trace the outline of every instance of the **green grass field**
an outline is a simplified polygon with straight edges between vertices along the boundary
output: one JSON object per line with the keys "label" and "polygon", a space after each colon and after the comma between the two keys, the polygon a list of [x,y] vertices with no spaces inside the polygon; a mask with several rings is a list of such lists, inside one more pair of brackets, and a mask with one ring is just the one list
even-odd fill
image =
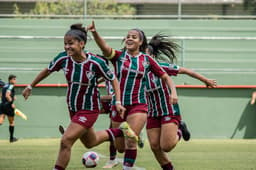
{"label": "green grass field", "polygon": [[[180,142],[172,153],[168,153],[175,166],[176,170],[256,170],[256,140],[193,140],[189,142]],[[0,170],[44,170],[51,169],[55,162],[59,146],[59,139],[22,139],[16,143],[11,144],[6,140],[0,140]],[[137,169],[155,170],[160,169],[150,150],[149,146],[146,142],[144,149],[139,149],[136,164]],[[77,142],[73,148],[71,160],[67,169],[74,170],[81,170],[86,169],[82,166],[81,159],[82,154],[87,151],[80,142]],[[105,143],[91,150],[98,152],[101,156],[99,166],[94,170],[100,170],[107,160],[108,150],[108,143]],[[120,165],[113,169],[121,169],[121,165]],[[123,155],[119,155],[120,159]]]}

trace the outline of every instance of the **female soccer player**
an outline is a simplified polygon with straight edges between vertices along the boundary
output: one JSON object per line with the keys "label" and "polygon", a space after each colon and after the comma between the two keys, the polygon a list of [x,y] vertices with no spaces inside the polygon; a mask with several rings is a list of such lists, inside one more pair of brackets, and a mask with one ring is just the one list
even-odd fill
{"label": "female soccer player", "polygon": [[[151,72],[149,72],[147,78],[147,86],[149,110],[148,114],[147,127],[147,133],[150,145],[155,157],[161,166],[163,170],[173,170],[173,166],[171,162],[168,158],[167,152],[169,152],[175,147],[181,136],[179,128],[181,119],[178,104],[172,105],[169,101],[169,96],[170,92],[165,83],[156,76]],[[169,58],[171,62],[176,58],[175,53],[178,47],[178,45],[168,40],[167,37],[159,34],[157,34],[150,40],[148,48],[146,52],[156,59],[159,59],[161,54],[165,55]],[[159,63],[162,68],[169,74],[167,75],[187,74],[204,82],[207,86],[216,87],[216,81],[208,79],[203,76],[188,69],[176,66],[177,65],[166,63]],[[187,126],[183,124],[184,125],[180,127],[183,131]],[[188,140],[190,136],[183,136],[185,140]]]}
{"label": "female soccer player", "polygon": [[99,94],[97,86],[97,80],[99,77],[103,77],[111,82],[115,93],[116,101],[115,105],[118,113],[123,114],[125,108],[121,105],[120,98],[120,90],[118,81],[103,59],[91,53],[84,50],[87,39],[87,33],[81,24],[74,24],[69,31],[68,30],[64,37],[64,47],[65,51],[60,53],[57,57],[54,58],[47,68],[43,69],[32,82],[29,86],[24,89],[23,95],[26,100],[30,96],[32,88],[42,80],[49,76],[52,72],[56,71],[63,70],[68,84],[67,93],[67,102],[70,113],[71,121],[68,127],[65,131],[61,139],[59,154],[55,166],[55,170],[62,170],[66,168],[70,159],[71,151],[72,146],[76,140],[80,138],[81,142],[88,148],[92,147],[106,140],[114,140],[115,137],[123,135],[121,129],[109,129],[105,131],[94,132],[93,126],[98,116],[100,108],[99,107]]}
{"label": "female soccer player", "polygon": [[[124,117],[124,120],[128,123],[122,123],[120,128],[127,129],[124,133],[125,136],[129,136],[129,135],[134,133],[138,136],[145,124],[147,119],[147,114],[148,108],[146,100],[146,93],[145,89],[146,79],[145,79],[148,72],[151,71],[165,82],[172,91],[171,98],[172,102],[177,102],[177,96],[175,87],[171,79],[163,69],[158,65],[156,61],[149,56],[144,53],[147,47],[147,42],[146,37],[143,31],[138,29],[133,29],[129,31],[124,41],[125,43],[125,47],[122,51],[114,50],[109,46],[106,43],[100,36],[97,32],[93,21],[92,23],[87,29],[92,32],[94,38],[97,44],[100,48],[107,59],[111,60],[113,64],[120,84],[121,92],[121,103],[125,106],[126,110]],[[135,140],[131,138],[125,138],[125,152],[123,166],[123,170],[130,170],[133,166],[136,158],[137,152],[137,148],[136,141],[138,141],[138,137],[136,137]],[[112,120],[117,122],[124,121],[115,112],[112,112]]]}

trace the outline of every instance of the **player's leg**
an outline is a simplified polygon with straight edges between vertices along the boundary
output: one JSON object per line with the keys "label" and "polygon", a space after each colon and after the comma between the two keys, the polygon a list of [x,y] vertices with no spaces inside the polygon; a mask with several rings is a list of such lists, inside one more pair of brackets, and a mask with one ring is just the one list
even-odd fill
{"label": "player's leg", "polygon": [[15,122],[14,119],[15,115],[14,110],[11,106],[9,108],[9,105],[6,109],[6,114],[8,118],[9,123],[9,127],[10,139],[9,139],[11,143],[14,142],[16,142],[18,139],[14,137]]}
{"label": "player's leg", "polygon": [[4,121],[5,117],[5,114],[1,113],[0,114],[0,125],[2,125]]}
{"label": "player's leg", "polygon": [[87,131],[87,133],[84,133],[80,138],[81,142],[83,143],[86,148],[91,148],[96,146],[106,141],[113,141],[118,137],[123,136],[123,131],[118,128],[110,128],[106,130],[103,130],[95,132],[96,131],[92,128],[89,128]]}
{"label": "player's leg", "polygon": [[71,122],[67,128],[61,139],[60,146],[60,147],[57,160],[55,166],[55,170],[62,170],[66,168],[70,159],[71,151],[71,149],[75,141],[85,133],[87,132],[87,129],[83,126],[79,124],[72,122]]}
{"label": "player's leg", "polygon": [[[110,153],[109,161],[105,164],[106,165],[102,167],[105,168],[112,168],[118,165],[119,163],[117,159],[116,160],[117,151],[116,144],[119,149],[117,150],[120,152],[124,152],[124,139],[123,137],[119,137],[114,140],[116,141],[110,141],[109,150],[109,155]],[[119,127],[121,123],[120,122],[116,122],[112,121],[110,123],[110,128],[119,128]]]}
{"label": "player's leg", "polygon": [[[135,138],[131,138],[127,137],[129,138],[125,138],[125,151],[123,167],[124,170],[130,170],[133,166],[135,162],[137,155],[137,141],[133,139]],[[128,124],[135,134],[138,136],[141,132],[146,122],[147,116],[148,115],[144,112],[140,113],[141,112],[136,112],[138,113],[135,113],[128,115],[126,120]]]}
{"label": "player's leg", "polygon": [[178,125],[176,123],[170,122],[172,123],[168,123],[162,124],[161,129],[160,146],[162,150],[166,152],[170,152],[176,145],[180,139],[181,135],[181,132],[178,131]]}

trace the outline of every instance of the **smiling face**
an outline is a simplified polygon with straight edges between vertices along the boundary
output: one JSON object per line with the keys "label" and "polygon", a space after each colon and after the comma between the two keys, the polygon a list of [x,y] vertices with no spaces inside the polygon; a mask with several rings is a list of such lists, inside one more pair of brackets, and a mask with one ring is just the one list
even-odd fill
{"label": "smiling face", "polygon": [[125,39],[125,47],[127,50],[132,52],[139,51],[139,49],[142,44],[142,42],[139,32],[135,30],[130,30],[127,35]]}
{"label": "smiling face", "polygon": [[80,41],[76,39],[72,36],[70,35],[66,35],[64,38],[64,48],[68,55],[71,56],[80,56],[83,49],[85,45],[86,44],[82,41]]}

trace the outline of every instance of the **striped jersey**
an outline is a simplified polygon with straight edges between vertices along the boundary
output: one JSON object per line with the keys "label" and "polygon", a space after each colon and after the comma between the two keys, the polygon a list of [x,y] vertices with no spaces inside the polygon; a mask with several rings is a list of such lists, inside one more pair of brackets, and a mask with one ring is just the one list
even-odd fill
{"label": "striped jersey", "polygon": [[[171,104],[169,102],[170,91],[166,83],[164,82],[151,72],[150,71],[147,75],[147,81],[146,85],[148,101],[148,117],[155,117],[164,116],[172,114],[180,114],[177,112],[175,112],[175,110]],[[176,76],[178,74],[179,68],[177,65],[166,63],[159,63],[160,66],[166,71],[168,75],[172,76]]]}
{"label": "striped jersey", "polygon": [[67,103],[70,110],[75,112],[79,110],[99,111],[100,107],[100,100],[99,91],[97,85],[97,80],[99,77],[103,77],[108,80],[114,80],[115,76],[113,72],[109,68],[105,61],[101,58],[91,53],[86,52],[87,58],[85,61],[79,63],[73,60],[71,56],[68,56],[66,52],[61,52],[58,56],[54,58],[52,62],[49,64],[48,69],[51,72],[58,71],[61,69],[63,70],[68,84],[67,93]]}
{"label": "striped jersey", "polygon": [[117,51],[116,49],[114,57],[111,60],[115,69],[115,72],[120,84],[121,96],[121,101],[123,105],[130,105],[143,103],[145,104],[147,103],[146,98],[145,88],[146,82],[146,77],[147,73],[151,71],[152,72],[156,75],[160,77],[166,72],[158,65],[158,64],[153,58],[143,53],[140,53],[136,56],[132,56],[127,53],[127,51]]}

